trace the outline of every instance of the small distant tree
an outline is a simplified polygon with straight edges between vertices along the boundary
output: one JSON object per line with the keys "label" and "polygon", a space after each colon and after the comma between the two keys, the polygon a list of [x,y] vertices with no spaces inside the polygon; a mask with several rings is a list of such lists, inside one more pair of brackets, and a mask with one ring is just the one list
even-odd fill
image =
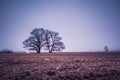
{"label": "small distant tree", "polygon": [[63,42],[61,41],[62,39],[63,38],[59,37],[59,33],[53,31],[47,30],[45,32],[45,49],[50,51],[48,52],[51,53],[54,51],[62,51],[60,50],[65,49],[65,46]]}
{"label": "small distant tree", "polygon": [[108,50],[108,46],[105,46],[104,48],[106,52],[110,51]]}
{"label": "small distant tree", "polygon": [[44,44],[45,38],[44,40],[45,30],[42,28],[35,28],[30,34],[31,36],[23,42],[24,48],[28,48],[30,50],[37,51],[35,52],[40,53],[42,48]]}

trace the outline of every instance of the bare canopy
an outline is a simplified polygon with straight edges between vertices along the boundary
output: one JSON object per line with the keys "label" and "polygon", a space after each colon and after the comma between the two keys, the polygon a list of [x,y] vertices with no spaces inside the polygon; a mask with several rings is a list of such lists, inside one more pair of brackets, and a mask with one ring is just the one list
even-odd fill
{"label": "bare canopy", "polygon": [[42,28],[35,28],[30,34],[31,36],[23,42],[24,48],[28,48],[26,49],[31,50],[38,52],[36,53],[40,53],[42,48],[49,51],[49,53],[52,53],[54,51],[62,51],[60,50],[65,49],[64,43],[60,40],[62,40],[62,38],[58,36],[60,35],[56,32],[48,30],[46,30]]}
{"label": "bare canopy", "polygon": [[40,53],[42,48],[44,44],[44,40],[45,30],[42,28],[36,28],[30,33],[31,35],[31,36],[23,42],[24,48],[28,48],[30,50],[37,51],[35,52]]}
{"label": "bare canopy", "polygon": [[46,40],[45,45],[45,49],[50,51],[48,52],[51,53],[53,52],[51,51],[62,51],[60,50],[65,49],[64,43],[60,41],[63,39],[60,37],[59,38],[59,33],[52,31],[46,30],[45,35],[46,33],[45,38],[45,42]]}

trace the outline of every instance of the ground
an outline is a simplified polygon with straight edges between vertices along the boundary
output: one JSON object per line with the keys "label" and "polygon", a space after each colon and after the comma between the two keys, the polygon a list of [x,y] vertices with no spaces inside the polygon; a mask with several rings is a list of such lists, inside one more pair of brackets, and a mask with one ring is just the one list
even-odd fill
{"label": "ground", "polygon": [[49,53],[36,54],[30,53],[32,54],[21,54],[23,53],[15,54],[0,54],[0,80],[120,80],[120,56],[119,52],[115,53],[116,52],[103,53],[105,52],[90,52],[84,53],[86,52],[80,53],[75,53],[72,52],[68,53],[57,53],[47,54]]}

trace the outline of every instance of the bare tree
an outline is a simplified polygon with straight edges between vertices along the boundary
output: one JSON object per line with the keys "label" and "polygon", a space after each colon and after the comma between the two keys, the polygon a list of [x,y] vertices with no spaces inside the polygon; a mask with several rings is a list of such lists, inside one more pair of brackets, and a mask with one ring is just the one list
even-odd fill
{"label": "bare tree", "polygon": [[31,36],[23,42],[24,48],[28,48],[30,50],[37,51],[35,52],[40,53],[42,48],[44,44],[45,39],[44,38],[45,34],[45,30],[42,28],[36,28],[30,33],[31,35]]}
{"label": "bare tree", "polygon": [[56,32],[48,30],[44,30],[43,28],[35,28],[30,34],[32,35],[23,42],[24,48],[26,48],[30,50],[37,51],[35,52],[40,53],[42,48],[44,48],[44,49],[49,51],[49,53],[52,53],[54,51],[62,51],[60,50],[65,49],[64,43],[60,41],[62,40],[62,38],[58,36],[60,35]]}
{"label": "bare tree", "polygon": [[105,46],[104,48],[107,53],[108,51],[108,46]]}
{"label": "bare tree", "polygon": [[62,38],[58,36],[60,35],[56,32],[48,30],[46,30],[45,33],[45,49],[50,51],[48,52],[51,53],[54,51],[62,51],[60,50],[65,49],[65,47],[63,42],[61,42]]}

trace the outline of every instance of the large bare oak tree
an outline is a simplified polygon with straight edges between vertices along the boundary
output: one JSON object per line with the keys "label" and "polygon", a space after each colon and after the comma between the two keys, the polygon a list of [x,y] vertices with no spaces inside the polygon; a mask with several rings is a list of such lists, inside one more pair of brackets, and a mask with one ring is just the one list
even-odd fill
{"label": "large bare oak tree", "polygon": [[54,51],[62,51],[60,50],[65,49],[65,46],[63,42],[61,41],[62,39],[63,38],[59,37],[59,33],[53,31],[47,30],[45,32],[46,36],[45,34],[45,39],[46,43],[45,41],[46,45],[45,43],[45,49],[50,51],[48,52],[51,53]]}
{"label": "large bare oak tree", "polygon": [[31,36],[23,42],[24,48],[28,48],[30,50],[37,51],[35,52],[40,53],[42,48],[44,44],[45,38],[44,40],[45,30],[42,28],[35,28],[31,33],[30,32]]}

